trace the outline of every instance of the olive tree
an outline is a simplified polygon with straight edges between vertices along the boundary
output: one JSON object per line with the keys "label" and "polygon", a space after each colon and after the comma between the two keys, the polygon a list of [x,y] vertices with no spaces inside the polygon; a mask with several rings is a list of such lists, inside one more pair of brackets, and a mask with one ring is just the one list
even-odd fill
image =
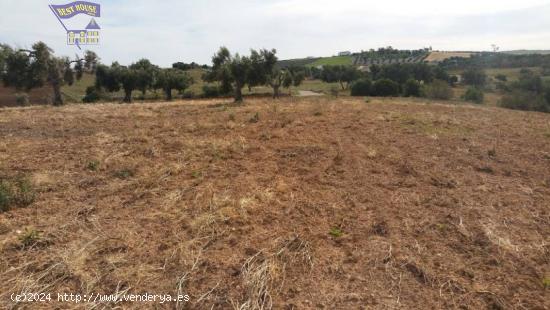
{"label": "olive tree", "polygon": [[287,87],[291,85],[292,84],[290,74],[288,70],[280,69],[276,69],[270,74],[269,79],[269,84],[273,89],[273,98],[279,98],[280,94],[280,87]]}
{"label": "olive tree", "polygon": [[10,46],[2,44],[0,44],[0,80],[3,80],[3,78],[6,73],[6,62],[9,55],[13,54],[13,50]]}
{"label": "olive tree", "polygon": [[118,62],[114,62],[111,66],[99,65],[96,69],[96,81],[95,86],[97,90],[105,89],[110,92],[118,92],[121,88],[124,92],[123,102],[130,103],[132,102],[132,94],[134,90],[140,90],[145,96],[145,92],[149,89],[153,89],[156,85],[156,81],[157,73],[159,69],[153,65],[146,59],[142,59],[136,63],[134,63],[129,66],[121,66]]}
{"label": "olive tree", "polygon": [[102,90],[104,89],[109,92],[118,92],[121,88],[118,75],[120,65],[116,61],[110,66],[101,64],[97,66],[96,71],[95,88],[98,90]]}
{"label": "olive tree", "polygon": [[119,82],[121,85],[124,92],[124,97],[123,102],[130,103],[132,102],[132,92],[137,89],[138,89],[139,85],[140,71],[130,67],[124,66],[120,66],[117,70],[116,76],[118,76]]}
{"label": "olive tree", "polygon": [[323,71],[321,76],[321,80],[328,83],[338,82],[343,90],[346,90],[353,81],[358,80],[361,76],[360,71],[356,68],[352,66],[334,65],[336,66],[324,66]]}
{"label": "olive tree", "polygon": [[290,76],[288,86],[284,86],[290,90],[290,86],[292,86],[297,87],[301,85],[305,79],[306,76],[305,69],[303,68],[290,67],[288,69]]}
{"label": "olive tree", "polygon": [[218,51],[212,58],[213,65],[210,71],[205,76],[205,80],[210,81],[217,81],[221,83],[221,87],[226,90],[233,89],[234,93],[235,102],[242,102],[242,89],[246,83],[247,73],[250,66],[250,62],[248,58],[242,57],[238,54],[232,55],[226,47],[221,47]]}
{"label": "olive tree", "polygon": [[270,85],[274,90],[274,98],[278,97],[280,87],[289,87],[292,85],[298,86],[305,78],[305,73],[296,71],[295,73],[287,69],[277,68],[277,58],[275,49],[268,50],[264,49],[257,51],[252,49],[249,57],[231,54],[227,48],[221,47],[219,51],[213,56],[212,61],[213,65],[211,70],[202,78],[209,82],[218,81],[221,85],[222,91],[234,90],[235,98],[235,102],[242,102],[242,88],[246,86],[250,88],[261,85]]}
{"label": "olive tree", "polygon": [[290,87],[293,86],[297,87],[302,83],[305,78],[305,73],[302,71],[294,71],[288,68],[286,69],[275,69],[270,77],[269,82],[270,80],[270,85],[273,89],[273,98],[279,98],[280,94],[280,87],[286,88],[290,90]]}
{"label": "olive tree", "polygon": [[[277,60],[274,49],[273,51],[262,50],[259,52],[255,50],[251,50],[250,61],[250,66],[246,81],[250,92],[252,87],[264,85],[268,84],[268,73],[271,72]],[[267,63],[266,58],[271,60],[273,62]]]}
{"label": "olive tree", "polygon": [[138,70],[132,69],[129,67],[120,65],[118,62],[114,62],[110,67],[103,65],[98,66],[96,73],[96,81],[95,85],[96,89],[100,90],[104,88],[110,92],[116,92],[123,88],[124,94],[123,102],[130,103],[132,102],[132,92],[138,88]]}
{"label": "olive tree", "polygon": [[42,42],[36,42],[30,50],[22,49],[9,53],[5,61],[3,79],[5,85],[9,87],[14,87],[18,90],[30,91],[30,90],[48,85],[52,87],[54,93],[53,100],[53,105],[60,105],[64,104],[61,92],[61,87],[66,84],[72,85],[75,79],[75,70],[76,72],[76,79],[81,79],[84,67],[93,67],[97,61],[97,55],[92,55],[87,59],[82,59],[78,58],[72,61],[65,57],[62,58],[53,56],[53,50]]}
{"label": "olive tree", "polygon": [[137,87],[142,93],[144,97],[146,94],[147,90],[152,89],[156,82],[157,74],[159,68],[151,63],[148,59],[141,59],[130,66],[130,69],[135,71],[135,76],[137,80]]}
{"label": "olive tree", "polygon": [[187,73],[179,69],[168,68],[170,69],[162,69],[158,72],[158,76],[155,88],[161,88],[165,94],[166,100],[172,100],[172,90],[174,89],[182,92],[191,85],[192,79]]}

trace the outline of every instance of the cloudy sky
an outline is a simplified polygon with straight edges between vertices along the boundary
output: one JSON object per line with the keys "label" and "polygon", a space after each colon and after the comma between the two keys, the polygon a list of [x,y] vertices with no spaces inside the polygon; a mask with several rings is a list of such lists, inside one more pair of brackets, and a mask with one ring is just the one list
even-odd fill
{"label": "cloudy sky", "polygon": [[[424,0],[387,0],[383,1],[349,0],[180,0],[147,1],[143,0],[90,0],[101,5],[102,16],[96,20],[101,27],[101,45],[93,48],[106,64],[116,59],[124,65],[143,57],[165,67],[177,61],[208,63],[219,46],[224,45],[236,52],[245,53],[251,48],[276,48],[281,59],[315,56],[329,56],[343,50],[358,51],[390,45],[397,48],[412,49],[432,46],[439,50],[489,50],[492,44],[497,44],[502,50],[525,49],[550,49],[550,0],[474,0],[448,1]],[[60,55],[73,55],[79,52],[76,47],[67,46],[65,32],[50,10],[47,4],[64,4],[72,1],[42,0],[0,0],[0,42],[20,47],[29,47],[34,41],[43,40]]]}

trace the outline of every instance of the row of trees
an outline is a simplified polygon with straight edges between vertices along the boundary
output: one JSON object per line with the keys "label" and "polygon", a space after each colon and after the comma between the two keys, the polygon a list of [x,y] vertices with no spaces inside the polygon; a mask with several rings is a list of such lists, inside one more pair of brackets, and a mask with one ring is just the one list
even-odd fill
{"label": "row of trees", "polygon": [[211,68],[194,63],[188,64],[180,62],[173,64],[172,68],[160,68],[146,59],[142,59],[128,66],[120,65],[117,61],[109,65],[101,64],[97,55],[90,51],[86,51],[83,58],[76,57],[72,60],[66,57],[55,57],[52,49],[42,42],[37,42],[30,50],[22,49],[14,49],[6,45],[0,45],[0,76],[6,86],[13,87],[18,91],[28,92],[33,89],[45,86],[51,86],[53,90],[53,105],[62,105],[64,102],[61,90],[62,85],[72,85],[75,80],[80,80],[85,72],[95,75],[95,84],[87,89],[84,101],[88,102],[97,101],[103,92],[124,92],[124,102],[131,102],[133,92],[137,90],[142,92],[143,96],[149,91],[162,90],[167,100],[172,100],[172,90],[182,92],[194,82],[185,70],[194,69],[206,69],[203,79],[208,82],[217,82],[220,94],[234,93],[235,101],[239,102],[243,100],[242,91],[243,87],[270,86],[273,90],[273,98],[279,97],[281,88],[300,85],[305,78],[305,72],[298,68],[278,68],[277,63],[276,50],[251,50],[250,56],[232,55],[227,48],[223,47],[212,58],[213,65]]}
{"label": "row of trees", "polygon": [[150,63],[146,58],[127,66],[122,66],[115,62],[111,66],[101,65],[97,67],[95,90],[100,91],[105,90],[109,92],[124,91],[124,102],[130,102],[132,98],[132,91],[139,90],[145,95],[148,90],[162,89],[167,100],[172,100],[172,90],[183,92],[195,81],[184,71],[198,68],[207,70],[201,78],[207,82],[217,83],[216,94],[228,94],[233,93],[236,102],[242,102],[243,98],[242,90],[246,87],[267,86],[273,88],[273,97],[277,99],[280,95],[280,89],[292,86],[299,86],[305,78],[305,72],[298,68],[278,68],[276,50],[263,49],[258,51],[252,49],[249,56],[242,56],[238,54],[233,54],[225,47],[221,47],[212,58],[212,67],[200,66],[195,63],[187,64],[179,62],[173,64],[172,68],[163,69]]}
{"label": "row of trees", "polygon": [[149,90],[155,91],[161,89],[164,93],[167,100],[172,100],[172,90],[176,90],[182,92],[192,84],[193,80],[185,71],[179,69],[169,68],[160,68],[146,59],[142,59],[128,66],[123,66],[115,61],[111,66],[99,65],[96,74],[96,81],[94,87],[87,91],[90,101],[98,97],[97,92],[107,91],[112,92],[124,91],[124,97],[123,101],[128,103],[132,101],[132,93],[136,90],[141,91],[144,97]]}
{"label": "row of trees", "polygon": [[390,46],[387,47],[383,47],[376,50],[371,48],[369,51],[361,51],[358,56],[362,59],[401,59],[414,57],[413,58],[424,56],[427,56],[430,52],[432,48],[427,48],[416,50],[404,50],[396,49]]}
{"label": "row of trees", "polygon": [[427,65],[423,63],[414,63],[410,64],[394,64],[385,66],[371,65],[369,72],[362,72],[353,66],[324,66],[319,73],[313,71],[309,71],[313,74],[318,74],[322,81],[331,83],[338,82],[343,91],[351,87],[351,96],[413,96],[417,97],[422,96],[426,96],[441,99],[448,99],[452,94],[451,86],[455,84],[459,79],[455,76],[450,76],[444,69]]}
{"label": "row of trees", "polygon": [[242,88],[247,87],[250,89],[257,86],[268,86],[273,88],[273,97],[277,99],[280,95],[280,87],[287,88],[291,86],[299,86],[305,78],[305,72],[298,68],[280,68],[276,65],[278,60],[275,49],[270,50],[264,49],[258,51],[251,50],[250,56],[242,56],[238,54],[231,54],[229,50],[225,47],[221,47],[212,59],[212,67],[202,78],[208,82],[218,82],[222,93],[227,93],[234,92],[234,97],[236,102],[242,102],[243,98],[242,93]]}
{"label": "row of trees", "polygon": [[390,79],[385,78],[372,81],[368,77],[357,81],[351,86],[351,96],[368,96],[391,97],[401,96],[408,97],[425,97],[446,100],[451,99],[453,93],[450,85],[448,82],[441,80],[434,80],[429,83],[423,83],[412,78],[401,84]]}
{"label": "row of trees", "polygon": [[43,41],[33,44],[31,49],[14,49],[7,45],[0,45],[0,74],[5,86],[12,87],[19,91],[29,92],[33,89],[49,85],[53,90],[53,105],[63,105],[63,98],[61,92],[61,87],[66,84],[72,85],[75,80],[81,79],[85,71],[93,73],[96,69],[97,64],[99,60],[95,53],[88,51],[84,54],[84,58],[77,57],[72,60],[67,57],[57,57],[53,55],[53,51]]}
{"label": "row of trees", "polygon": [[[248,87],[267,86],[273,89],[273,98],[279,98],[282,89],[300,85],[306,77],[318,78],[327,83],[338,83],[342,91],[351,88],[351,94],[361,96],[425,96],[442,99],[448,99],[452,93],[451,86],[457,82],[457,76],[450,76],[442,66],[431,66],[422,63],[408,64],[395,64],[384,66],[371,65],[369,72],[362,72],[353,66],[325,66],[321,68],[293,67],[281,68],[278,63],[275,49],[250,50],[250,55],[244,56],[233,54],[225,47],[221,47],[213,57],[211,67],[196,64],[174,63],[172,68],[160,68],[144,58],[126,67],[115,62],[110,65],[101,64],[97,55],[87,50],[81,58],[56,57],[46,44],[38,42],[29,49],[15,49],[5,45],[0,45],[0,76],[5,85],[26,92],[38,87],[49,86],[53,89],[53,104],[58,105],[64,104],[60,87],[66,84],[70,85],[87,73],[95,75],[95,84],[87,89],[84,101],[90,102],[98,100],[103,92],[118,92],[122,90],[124,94],[123,102],[131,102],[134,91],[140,91],[144,98],[148,91],[162,90],[167,100],[171,100],[173,91],[183,92],[194,82],[186,70],[195,69],[205,70],[202,79],[215,85],[216,90],[216,94],[233,94],[236,102],[243,101],[243,88]],[[498,76],[497,87],[507,92],[502,104],[507,107],[541,111],[550,111],[550,87],[545,87],[540,75],[524,69],[517,82],[506,83],[506,76]],[[471,66],[463,72],[463,82],[470,86],[465,95],[465,99],[477,102],[483,101],[483,91],[489,79],[481,67]]]}
{"label": "row of trees", "polygon": [[353,66],[326,66],[322,69],[299,67],[282,68],[277,65],[278,61],[275,49],[252,50],[248,56],[233,54],[225,47],[221,47],[212,58],[212,67],[202,66],[195,63],[187,64],[180,62],[173,64],[172,68],[160,68],[144,58],[126,67],[116,62],[109,65],[101,64],[97,55],[90,51],[86,51],[83,58],[70,59],[65,57],[56,57],[46,44],[39,42],[32,46],[32,50],[14,49],[5,45],[0,46],[0,72],[5,85],[14,87],[19,91],[27,91],[47,85],[52,87],[54,94],[54,104],[59,105],[64,104],[60,88],[66,84],[70,85],[81,78],[85,72],[95,75],[95,84],[87,89],[84,101],[97,101],[103,92],[118,92],[122,90],[124,94],[123,102],[131,102],[134,91],[141,91],[144,98],[148,91],[162,90],[167,100],[171,100],[173,90],[182,92],[194,82],[185,70],[200,68],[206,71],[202,78],[206,81],[217,85],[216,93],[225,94],[233,93],[236,102],[241,102],[243,98],[242,90],[246,87],[267,86],[273,88],[273,97],[278,98],[282,89],[300,85],[307,76],[317,77],[328,83],[337,82],[344,91],[354,82],[362,78],[369,78],[373,80],[390,80],[398,84],[400,89],[404,89],[405,84],[413,85],[410,80],[429,83],[435,79],[452,81],[445,71],[422,64],[397,64],[381,67],[373,65],[368,76],[359,71]]}
{"label": "row of trees", "polygon": [[550,55],[536,54],[529,54],[517,55],[504,53],[484,52],[483,53],[475,54],[468,58],[460,57],[453,57],[444,60],[440,65],[446,69],[466,69],[474,67],[477,68],[514,68],[537,67],[550,67]]}

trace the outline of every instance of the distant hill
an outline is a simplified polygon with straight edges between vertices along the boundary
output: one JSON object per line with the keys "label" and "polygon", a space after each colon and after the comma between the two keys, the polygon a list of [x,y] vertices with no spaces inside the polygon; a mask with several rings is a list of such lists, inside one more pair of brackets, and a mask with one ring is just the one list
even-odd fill
{"label": "distant hill", "polygon": [[444,52],[438,51],[433,51],[435,52],[431,52],[425,60],[426,61],[430,63],[438,63],[443,61],[446,59],[457,57],[464,58],[468,58],[472,56],[473,52],[456,52],[442,51]]}
{"label": "distant hill", "polygon": [[319,57],[311,57],[309,58],[303,58],[295,59],[281,60],[277,63],[279,66],[284,68],[288,67],[299,66],[297,67],[307,66],[319,60],[323,58]]}
{"label": "distant hill", "polygon": [[528,55],[535,54],[548,55],[550,54],[550,50],[514,50],[510,51],[505,51],[501,52],[501,53],[517,55]]}
{"label": "distant hill", "polygon": [[334,65],[352,65],[352,61],[353,57],[351,56],[335,56],[331,57],[327,57],[318,59],[314,62],[309,64],[309,66],[320,66],[329,65],[327,66]]}
{"label": "distant hill", "polygon": [[400,63],[416,63],[421,62],[438,63],[448,58],[457,57],[469,58],[475,52],[459,52],[437,51],[430,52],[426,50],[411,51],[389,50],[393,53],[390,54],[372,50],[372,51],[360,53],[355,53],[349,56],[314,57],[296,59],[282,60],[277,63],[282,67],[299,66],[305,66],[314,67],[328,65],[344,65],[367,66],[374,64],[382,65]]}

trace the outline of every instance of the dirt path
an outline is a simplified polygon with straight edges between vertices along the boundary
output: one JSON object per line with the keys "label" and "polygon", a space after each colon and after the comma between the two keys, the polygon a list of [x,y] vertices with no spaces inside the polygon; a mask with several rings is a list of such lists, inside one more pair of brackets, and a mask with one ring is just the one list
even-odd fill
{"label": "dirt path", "polygon": [[298,96],[301,97],[318,96],[323,96],[324,94],[307,90],[299,90],[299,92]]}

